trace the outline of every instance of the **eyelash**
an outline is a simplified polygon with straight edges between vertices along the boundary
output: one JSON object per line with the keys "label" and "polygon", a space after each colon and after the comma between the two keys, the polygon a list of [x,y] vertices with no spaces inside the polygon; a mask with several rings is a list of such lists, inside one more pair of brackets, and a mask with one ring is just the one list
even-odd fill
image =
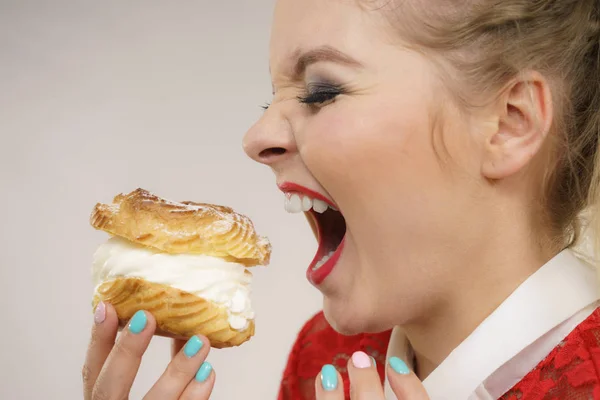
{"label": "eyelash", "polygon": [[[310,106],[319,106],[331,101],[334,101],[336,97],[344,93],[344,90],[340,87],[335,86],[326,84],[321,84],[317,85],[309,86],[307,95],[297,97],[298,101],[303,104]],[[266,103],[265,105],[261,106],[264,110],[268,109],[271,103]]]}
{"label": "eyelash", "polygon": [[313,106],[317,106],[330,101],[334,101],[337,96],[343,93],[343,89],[339,87],[333,85],[325,84],[318,84],[320,85],[309,86],[308,93],[304,96],[297,97],[302,104]]}

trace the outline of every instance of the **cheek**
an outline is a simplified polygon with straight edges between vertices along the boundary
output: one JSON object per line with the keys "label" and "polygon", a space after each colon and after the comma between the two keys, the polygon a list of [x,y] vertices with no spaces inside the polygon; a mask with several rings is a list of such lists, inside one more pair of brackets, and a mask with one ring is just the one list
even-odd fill
{"label": "cheek", "polygon": [[349,212],[355,207],[377,198],[378,206],[388,206],[394,204],[381,204],[395,201],[395,197],[422,185],[423,177],[436,175],[439,171],[439,164],[432,144],[431,119],[426,106],[418,100],[403,104],[399,99],[382,97],[372,101],[349,100],[347,104],[333,104],[330,109],[325,108],[315,115],[306,130],[299,145],[303,160],[314,175],[340,206]]}

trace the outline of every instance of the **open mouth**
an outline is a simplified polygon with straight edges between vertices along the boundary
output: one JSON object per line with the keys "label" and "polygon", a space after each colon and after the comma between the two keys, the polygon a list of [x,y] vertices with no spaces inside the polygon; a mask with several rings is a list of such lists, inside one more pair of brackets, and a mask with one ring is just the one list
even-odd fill
{"label": "open mouth", "polygon": [[312,210],[308,212],[309,216],[314,220],[318,235],[318,249],[314,259],[310,267],[311,271],[316,271],[323,267],[326,263],[334,257],[343,243],[346,231],[346,225],[345,220],[341,213],[329,207],[324,213],[320,214]]}
{"label": "open mouth", "polygon": [[342,214],[330,200],[319,194],[294,184],[288,184],[280,186],[286,195],[285,207],[288,212],[293,213],[305,212],[318,238],[318,248],[314,258],[307,270],[307,279],[315,285],[320,284],[331,272],[335,266],[343,250],[346,232],[346,223]]}

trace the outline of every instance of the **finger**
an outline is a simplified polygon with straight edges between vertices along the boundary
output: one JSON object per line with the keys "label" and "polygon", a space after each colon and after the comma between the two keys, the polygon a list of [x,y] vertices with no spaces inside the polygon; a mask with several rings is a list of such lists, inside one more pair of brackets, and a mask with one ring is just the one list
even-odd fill
{"label": "finger", "polygon": [[387,376],[391,387],[398,400],[428,400],[429,397],[424,387],[419,379],[408,367],[402,360],[396,357],[391,357],[388,363],[387,370]]}
{"label": "finger", "polygon": [[171,358],[174,358],[181,350],[186,343],[186,340],[174,339],[171,344]]}
{"label": "finger", "polygon": [[170,363],[163,374],[158,380],[145,397],[144,400],[158,400],[179,399],[183,392],[194,377],[208,354],[210,347],[209,340],[203,337],[193,336],[175,356]]}
{"label": "finger", "polygon": [[148,346],[156,328],[156,324],[155,320],[151,314],[144,311],[138,311],[132,318],[121,334],[106,361],[99,376],[94,389],[92,399],[98,399],[107,400],[127,398],[141,362],[142,357]]}
{"label": "finger", "polygon": [[328,364],[324,366],[315,381],[316,399],[319,400],[344,400],[344,391],[342,377],[333,365]]}
{"label": "finger", "polygon": [[215,383],[216,376],[211,364],[207,362],[204,362],[197,371],[192,381],[188,385],[179,400],[207,400],[210,396]]}
{"label": "finger", "polygon": [[86,353],[86,357],[82,372],[84,392],[84,400],[90,400],[92,397],[92,393],[94,386],[103,366],[113,347],[118,330],[118,317],[113,307],[107,303],[100,302],[96,307],[94,314],[94,325],[92,329],[91,339]]}
{"label": "finger", "polygon": [[352,400],[380,400],[384,399],[384,393],[382,383],[374,362],[366,353],[359,351],[354,353],[348,363],[348,371],[350,382],[350,396]]}

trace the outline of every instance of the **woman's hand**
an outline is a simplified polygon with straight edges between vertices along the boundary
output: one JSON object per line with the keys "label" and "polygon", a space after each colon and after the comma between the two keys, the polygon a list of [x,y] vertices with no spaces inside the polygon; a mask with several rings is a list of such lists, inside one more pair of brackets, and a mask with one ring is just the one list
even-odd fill
{"label": "woman's hand", "polygon": [[[143,311],[136,313],[117,339],[118,321],[114,307],[100,302],[95,313],[95,321],[83,371],[84,400],[120,400],[127,399],[139,367],[143,355],[151,340],[156,328],[156,322],[152,315]],[[209,398],[215,381],[215,375],[210,364],[204,361],[210,349],[209,340],[203,337],[193,337],[185,343],[179,341],[175,341],[173,358],[162,375],[143,399],[171,400],[184,399],[205,400]]]}
{"label": "woman's hand", "polygon": [[[373,360],[363,352],[355,352],[348,363],[348,374],[350,381],[350,394],[352,400],[385,400],[384,390]],[[416,375],[409,370],[405,363],[396,357],[392,357],[386,367],[389,383],[397,399],[402,400],[428,400],[429,398],[421,382]],[[325,365],[316,380],[316,400],[344,400],[344,392],[342,378],[332,365]]]}

